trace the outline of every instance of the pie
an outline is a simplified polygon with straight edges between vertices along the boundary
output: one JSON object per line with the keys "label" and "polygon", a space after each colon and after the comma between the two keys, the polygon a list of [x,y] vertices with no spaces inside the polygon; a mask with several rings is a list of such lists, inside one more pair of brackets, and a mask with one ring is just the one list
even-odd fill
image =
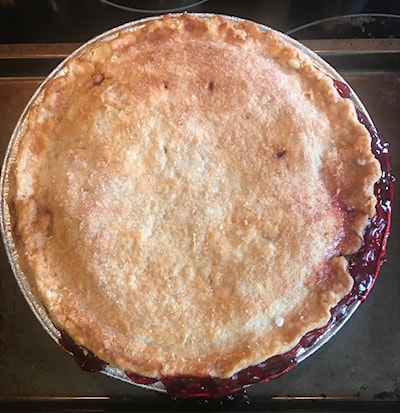
{"label": "pie", "polygon": [[353,280],[348,271],[349,258],[362,247],[364,230],[375,211],[374,185],[381,176],[380,165],[371,151],[371,138],[365,127],[359,123],[352,101],[339,96],[332,79],[313,63],[310,57],[274,30],[263,30],[253,23],[214,16],[184,14],[153,19],[103,40],[93,41],[66,61],[64,70],[48,81],[27,114],[10,171],[9,207],[11,212],[14,239],[22,267],[38,300],[42,303],[56,327],[66,331],[76,343],[118,369],[151,378],[176,376],[225,378],[293,348],[307,332],[325,325],[331,317],[330,310],[352,290]]}

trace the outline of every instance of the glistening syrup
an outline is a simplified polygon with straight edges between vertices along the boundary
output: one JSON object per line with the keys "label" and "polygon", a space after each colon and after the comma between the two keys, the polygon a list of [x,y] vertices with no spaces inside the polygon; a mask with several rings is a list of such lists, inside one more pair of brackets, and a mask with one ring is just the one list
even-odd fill
{"label": "glistening syrup", "polygon": [[[278,377],[295,367],[299,356],[318,343],[332,328],[345,322],[352,308],[360,302],[365,300],[377,277],[381,265],[385,260],[386,243],[389,232],[391,216],[391,207],[393,196],[393,178],[390,171],[390,160],[388,144],[381,138],[368,118],[361,110],[357,109],[357,115],[359,120],[368,130],[371,136],[371,146],[374,154],[381,164],[382,176],[375,186],[375,194],[377,198],[376,213],[366,229],[364,239],[364,246],[349,262],[349,271],[354,280],[353,290],[337,304],[331,311],[331,319],[325,327],[311,331],[302,338],[297,346],[284,354],[275,356],[255,366],[251,366],[226,379],[211,377],[193,377],[165,376],[158,379],[144,377],[132,372],[126,372],[127,376],[135,383],[150,386],[156,382],[161,381],[170,396],[179,398],[192,397],[223,397],[234,393],[251,384],[269,381]],[[82,369],[90,371],[101,371],[108,364],[75,344],[65,331],[61,331],[60,345],[73,355]],[[342,98],[352,98],[352,93],[350,89],[345,83],[334,80],[335,87]]]}

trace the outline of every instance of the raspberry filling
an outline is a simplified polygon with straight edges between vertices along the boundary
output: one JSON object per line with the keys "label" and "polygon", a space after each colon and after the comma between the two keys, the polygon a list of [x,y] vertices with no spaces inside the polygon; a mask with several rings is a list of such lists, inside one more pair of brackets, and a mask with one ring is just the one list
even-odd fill
{"label": "raspberry filling", "polygon": [[[365,231],[364,240],[364,246],[349,261],[349,271],[354,280],[353,290],[337,304],[331,311],[331,318],[327,325],[322,328],[307,333],[293,349],[283,354],[275,356],[255,366],[251,366],[238,372],[230,378],[226,379],[211,377],[194,377],[166,376],[159,378],[144,377],[132,372],[126,371],[126,375],[135,383],[149,386],[160,381],[170,396],[179,398],[196,397],[223,397],[234,393],[240,390],[245,386],[261,382],[267,382],[280,376],[295,367],[302,355],[309,353],[318,348],[325,335],[344,324],[358,304],[364,301],[375,282],[381,265],[385,261],[386,243],[389,233],[391,217],[391,207],[393,196],[393,177],[390,171],[389,145],[379,135],[369,119],[361,110],[357,109],[357,115],[359,120],[368,130],[371,136],[372,151],[381,164],[382,176],[375,186],[375,194],[377,199],[376,212]],[[61,335],[59,342],[61,347],[73,355],[80,367],[86,371],[96,372],[104,370],[107,364],[92,353],[83,349],[74,342],[65,331],[60,331]],[[352,92],[346,84],[340,81],[334,80],[335,87],[342,98],[352,98]]]}

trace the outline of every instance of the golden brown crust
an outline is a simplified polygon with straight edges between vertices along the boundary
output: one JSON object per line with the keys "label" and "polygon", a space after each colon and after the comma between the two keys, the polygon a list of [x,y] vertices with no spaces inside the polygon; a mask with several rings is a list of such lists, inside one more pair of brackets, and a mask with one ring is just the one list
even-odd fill
{"label": "golden brown crust", "polygon": [[328,322],[331,308],[351,290],[352,282],[344,255],[355,253],[361,245],[364,228],[376,205],[372,187],[380,175],[380,168],[370,149],[370,136],[357,120],[352,103],[339,97],[330,79],[314,67],[310,59],[271,31],[263,32],[249,22],[233,23],[219,16],[209,19],[188,15],[163,18],[86,48],[80,56],[68,60],[66,71],[48,83],[39,102],[32,108],[13,171],[16,185],[9,195],[14,208],[20,253],[55,324],[65,329],[79,343],[117,367],[147,376],[174,375],[208,375],[225,377],[293,347],[305,333]]}

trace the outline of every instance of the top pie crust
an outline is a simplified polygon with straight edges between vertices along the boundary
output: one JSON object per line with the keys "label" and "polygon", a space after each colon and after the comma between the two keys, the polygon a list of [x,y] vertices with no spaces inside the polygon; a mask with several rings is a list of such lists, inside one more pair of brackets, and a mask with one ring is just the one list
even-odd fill
{"label": "top pie crust", "polygon": [[262,31],[250,22],[234,22],[219,16],[208,18],[186,14],[153,20],[133,30],[125,30],[108,40],[93,42],[77,56],[68,59],[65,70],[46,84],[43,92],[30,109],[11,170],[9,202],[21,265],[56,326],[66,330],[75,341],[115,367],[150,377],[173,375],[230,377],[236,372],[293,348],[304,334],[329,322],[330,310],[352,289],[353,281],[349,274],[347,257],[360,249],[366,224],[375,211],[374,183],[380,178],[380,165],[371,152],[369,132],[358,122],[352,101],[339,97],[331,79],[313,65],[312,60],[273,31]]}

